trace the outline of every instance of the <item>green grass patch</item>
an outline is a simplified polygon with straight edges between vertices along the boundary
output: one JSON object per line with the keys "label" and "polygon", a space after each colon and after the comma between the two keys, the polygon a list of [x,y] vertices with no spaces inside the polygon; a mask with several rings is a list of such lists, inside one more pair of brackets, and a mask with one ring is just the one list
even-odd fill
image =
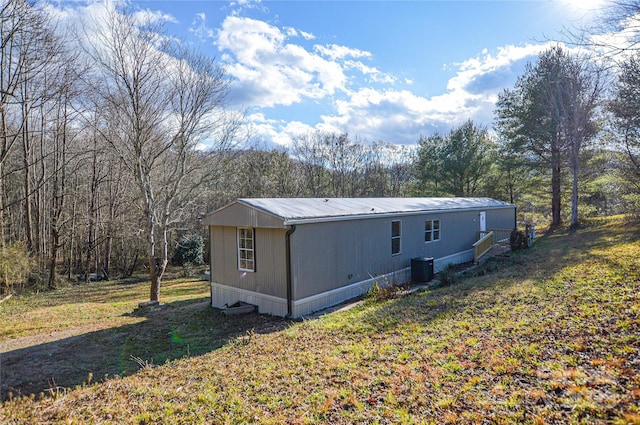
{"label": "green grass patch", "polygon": [[[462,276],[456,284],[395,299],[372,299],[352,309],[293,324],[257,315],[227,318],[207,307],[203,293],[192,293],[168,303],[162,317],[138,317],[126,315],[133,305],[112,305],[107,293],[103,301],[122,315],[108,319],[109,312],[96,313],[104,320],[144,320],[107,329],[105,333],[121,331],[129,340],[125,354],[146,353],[157,367],[145,367],[130,377],[116,377],[38,400],[18,398],[5,402],[0,410],[0,421],[7,423],[409,423],[505,423],[640,424],[640,225],[620,217],[590,223],[576,230],[558,230],[542,234],[532,249],[521,252],[481,275]],[[2,315],[4,321],[20,316],[19,323],[29,322],[30,314],[42,314],[42,307],[22,308],[20,299],[12,301],[18,314]],[[68,307],[73,320],[61,320],[61,326],[73,327],[76,320],[92,322],[80,309]],[[20,335],[37,335],[46,325],[46,319],[39,318],[40,326],[27,326],[2,340]],[[185,345],[200,347],[198,353],[184,353]],[[64,309],[68,302],[45,306]],[[172,343],[182,347],[183,351],[170,349]],[[166,339],[175,330],[177,338]]]}

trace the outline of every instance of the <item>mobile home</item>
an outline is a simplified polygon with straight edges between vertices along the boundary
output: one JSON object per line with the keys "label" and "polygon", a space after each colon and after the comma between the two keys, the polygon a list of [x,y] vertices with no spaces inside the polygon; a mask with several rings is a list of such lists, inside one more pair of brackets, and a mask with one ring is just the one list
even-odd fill
{"label": "mobile home", "polygon": [[411,258],[432,258],[435,273],[449,265],[471,261],[474,257],[473,245],[477,240],[478,231],[490,229],[513,229],[516,225],[516,210],[513,204],[487,198],[257,198],[238,200],[215,211],[204,218],[210,232],[211,302],[213,307],[222,308],[240,301],[256,305],[260,312],[281,316],[298,317],[335,305],[366,292],[376,282],[404,283],[411,279]]}

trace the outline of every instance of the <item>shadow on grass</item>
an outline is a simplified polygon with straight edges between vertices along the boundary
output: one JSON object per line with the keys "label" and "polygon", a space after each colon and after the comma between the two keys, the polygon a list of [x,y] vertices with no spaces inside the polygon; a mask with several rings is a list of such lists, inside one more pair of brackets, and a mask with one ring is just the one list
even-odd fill
{"label": "shadow on grass", "polygon": [[[290,322],[285,319],[262,315],[256,313],[238,316],[226,316],[210,306],[208,296],[170,303],[144,313],[145,320],[138,323],[87,333],[0,354],[0,399],[5,400],[11,392],[13,396],[46,393],[85,384],[88,380],[100,381],[109,376],[133,374],[145,365],[159,365],[175,359],[197,356],[216,350],[232,340],[249,332],[268,333],[288,327]],[[139,316],[138,312],[126,315]]]}

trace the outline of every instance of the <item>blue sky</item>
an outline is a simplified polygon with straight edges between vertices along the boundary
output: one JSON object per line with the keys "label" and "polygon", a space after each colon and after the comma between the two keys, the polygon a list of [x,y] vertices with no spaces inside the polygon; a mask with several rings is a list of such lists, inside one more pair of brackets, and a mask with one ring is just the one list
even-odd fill
{"label": "blue sky", "polygon": [[[596,0],[483,1],[193,1],[129,1],[131,7],[165,22],[169,33],[181,37],[225,64],[233,81],[229,97],[232,107],[245,110],[254,140],[266,146],[288,146],[296,136],[319,130],[350,133],[351,138],[366,142],[382,141],[397,144],[415,144],[420,136],[443,132],[469,119],[491,128],[496,95],[503,89],[512,87],[518,75],[522,74],[526,62],[531,61],[554,40],[562,38],[563,28],[587,24],[603,3]],[[57,2],[79,14],[97,13],[95,2]]]}

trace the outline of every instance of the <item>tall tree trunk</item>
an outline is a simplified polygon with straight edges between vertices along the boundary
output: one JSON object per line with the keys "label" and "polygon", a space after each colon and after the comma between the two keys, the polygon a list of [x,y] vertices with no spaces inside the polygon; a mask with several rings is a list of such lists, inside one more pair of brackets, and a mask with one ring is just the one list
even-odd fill
{"label": "tall tree trunk", "polygon": [[149,254],[149,264],[151,284],[150,293],[150,301],[160,303],[160,291],[161,281],[168,263],[168,236],[166,226],[163,226],[162,233],[162,251],[158,256],[155,236],[156,226],[151,212],[148,212],[149,219],[148,226]]}
{"label": "tall tree trunk", "polygon": [[572,176],[572,199],[571,214],[572,212],[571,221],[571,226],[574,227],[578,225],[578,216],[579,186],[579,155],[576,148],[574,148],[572,154],[571,166]]}
{"label": "tall tree trunk", "polygon": [[0,160],[0,249],[4,248],[6,239],[5,218],[5,183],[6,185],[4,174],[4,162]]}
{"label": "tall tree trunk", "polygon": [[[61,239],[60,228],[62,214],[65,204],[66,174],[66,141],[67,123],[66,104],[60,107],[65,111],[62,115],[63,123],[58,122],[58,126],[62,127],[57,133],[55,151],[53,157],[54,161],[53,168],[54,175],[52,185],[51,203],[50,246],[50,256],[48,284],[47,286],[49,290],[56,289],[56,266],[59,249],[61,248],[60,239]],[[62,119],[58,116],[58,120]]]}
{"label": "tall tree trunk", "polygon": [[25,98],[22,105],[22,111],[24,123],[22,130],[23,152],[23,162],[24,172],[23,176],[24,204],[24,213],[26,241],[28,250],[32,252],[34,247],[33,240],[33,234],[31,194],[31,186],[30,182],[31,178],[30,170],[31,172],[30,157],[31,154],[28,113],[28,101],[26,98],[26,86],[24,89],[24,94]]}
{"label": "tall tree trunk", "polygon": [[[68,279],[71,280],[76,267],[75,255],[76,233],[77,205],[77,197],[73,195],[72,200],[71,215],[71,219],[69,241],[68,264]],[[73,191],[78,191],[78,176],[76,173],[75,178],[75,182]]]}
{"label": "tall tree trunk", "polygon": [[50,241],[50,253],[49,268],[47,288],[49,290],[54,290],[57,288],[56,277],[56,265],[60,239],[60,233],[56,224],[52,224],[51,228]]}
{"label": "tall tree trunk", "polygon": [[148,223],[147,222],[148,251],[148,264],[151,282],[150,291],[150,301],[160,303],[160,286],[161,282],[160,265],[161,264],[160,259],[156,257],[155,252],[156,248],[155,235],[155,227],[152,212],[148,211],[146,212]]}
{"label": "tall tree trunk", "polygon": [[[45,217],[45,211],[47,208],[47,201],[49,176],[47,174],[51,171],[47,169],[48,161],[44,161],[47,156],[47,142],[45,138],[46,118],[47,118],[44,101],[40,109],[40,116],[39,159],[39,175],[36,180],[35,207],[35,245],[40,258],[42,258],[44,263],[47,256],[47,233],[47,227],[51,224]],[[58,147],[54,145],[53,149],[57,152]],[[57,170],[54,166],[53,173],[57,173]],[[57,121],[56,126],[61,125]]]}
{"label": "tall tree trunk", "polygon": [[104,254],[103,267],[104,277],[106,280],[110,280],[110,271],[113,240],[111,228],[108,228],[105,243],[105,250]]}
{"label": "tall tree trunk", "polygon": [[87,244],[86,251],[85,274],[85,282],[90,282],[90,275],[92,268],[95,254],[96,234],[96,200],[98,187],[97,164],[97,141],[95,135],[93,139],[94,142],[92,164],[92,173],[90,187],[88,214]]}
{"label": "tall tree trunk", "polygon": [[573,176],[572,199],[572,215],[571,226],[574,227],[578,225],[578,203],[579,199],[578,194],[578,177],[577,170],[573,170]]}
{"label": "tall tree trunk", "polygon": [[552,226],[556,227],[561,225],[562,221],[561,214],[561,192],[560,188],[561,176],[561,171],[559,166],[555,165],[554,164],[552,174]]}
{"label": "tall tree trunk", "polygon": [[561,162],[559,149],[556,148],[552,154],[552,203],[552,226],[558,227],[562,222],[561,213]]}
{"label": "tall tree trunk", "polygon": [[8,127],[5,106],[0,103],[0,130],[1,134],[0,157],[0,248],[4,248],[6,239],[5,216],[5,188],[6,182],[4,174],[4,161],[8,152],[9,147],[8,132]]}
{"label": "tall tree trunk", "polygon": [[[4,210],[5,205],[4,198],[4,192],[5,182],[3,174],[3,168],[4,162],[0,160],[0,252],[4,251],[5,247],[5,230],[4,219],[5,221]],[[8,292],[9,288],[6,276],[0,276],[0,293],[4,294]],[[2,114],[2,119],[4,122],[4,114]],[[3,134],[3,144],[5,139]]]}

